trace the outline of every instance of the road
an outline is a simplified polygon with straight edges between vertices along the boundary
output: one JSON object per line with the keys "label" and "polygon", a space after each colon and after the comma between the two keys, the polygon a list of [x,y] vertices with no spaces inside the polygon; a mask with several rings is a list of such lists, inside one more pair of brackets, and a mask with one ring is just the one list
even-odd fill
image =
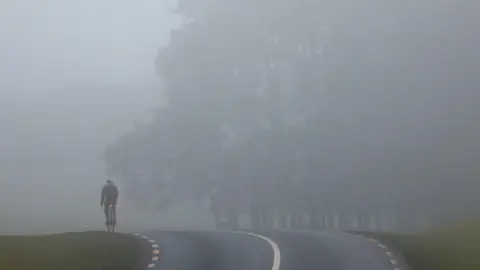
{"label": "road", "polygon": [[406,270],[401,261],[396,258],[396,254],[382,244],[357,235],[346,234],[341,232],[316,232],[282,231],[260,232],[251,233],[227,231],[181,232],[170,231],[172,232],[153,232],[143,233],[144,237],[157,244],[160,252],[158,259],[152,269],[173,270],[310,270]]}

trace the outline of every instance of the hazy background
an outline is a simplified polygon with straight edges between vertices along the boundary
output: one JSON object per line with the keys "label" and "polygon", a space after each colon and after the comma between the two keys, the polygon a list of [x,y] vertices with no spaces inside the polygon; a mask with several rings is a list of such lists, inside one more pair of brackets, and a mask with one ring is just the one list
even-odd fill
{"label": "hazy background", "polygon": [[65,230],[101,226],[103,218],[99,203],[100,189],[106,180],[103,157],[105,145],[119,134],[132,128],[134,119],[145,119],[149,117],[148,109],[159,104],[159,88],[154,72],[154,62],[159,46],[167,42],[169,29],[175,24],[175,18],[168,14],[168,6],[165,1],[147,0],[138,2],[125,0],[79,1],[51,0],[40,1],[20,0],[0,1],[0,216],[1,220],[0,231]]}
{"label": "hazy background", "polygon": [[[123,1],[14,1],[0,3],[0,203],[1,231],[50,231],[102,228],[103,216],[99,205],[99,192],[108,174],[120,185],[119,225],[124,228],[207,226],[230,228],[364,229],[369,230],[407,231],[446,226],[479,218],[480,96],[478,2],[437,0],[389,2],[377,0],[274,0],[179,0],[175,3],[161,0]],[[181,17],[190,21],[179,28]]]}

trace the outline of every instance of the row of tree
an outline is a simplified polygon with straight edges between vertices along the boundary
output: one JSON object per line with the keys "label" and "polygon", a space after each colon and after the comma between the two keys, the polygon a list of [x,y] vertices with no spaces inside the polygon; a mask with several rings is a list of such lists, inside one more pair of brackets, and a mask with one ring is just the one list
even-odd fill
{"label": "row of tree", "polygon": [[478,62],[472,58],[479,40],[475,35],[466,35],[464,30],[474,26],[474,15],[467,6],[443,1],[385,3],[380,1],[240,0],[179,0],[178,11],[185,19],[185,24],[172,32],[169,45],[159,51],[157,69],[168,105],[157,109],[153,122],[136,125],[135,131],[123,136],[108,147],[106,157],[108,171],[126,181],[131,198],[144,206],[157,209],[180,200],[208,201],[218,225],[238,228],[240,215],[248,214],[250,227],[345,228],[394,230],[416,229],[452,222],[477,216],[480,150],[477,137],[480,133],[475,117],[479,115]]}

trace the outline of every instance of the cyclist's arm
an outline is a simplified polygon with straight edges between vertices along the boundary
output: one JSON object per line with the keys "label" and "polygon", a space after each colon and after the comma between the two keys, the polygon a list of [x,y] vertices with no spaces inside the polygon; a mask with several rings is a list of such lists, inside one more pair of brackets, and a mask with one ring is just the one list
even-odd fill
{"label": "cyclist's arm", "polygon": [[101,200],[100,204],[103,205],[104,204],[105,194],[105,187],[103,187],[101,191]]}

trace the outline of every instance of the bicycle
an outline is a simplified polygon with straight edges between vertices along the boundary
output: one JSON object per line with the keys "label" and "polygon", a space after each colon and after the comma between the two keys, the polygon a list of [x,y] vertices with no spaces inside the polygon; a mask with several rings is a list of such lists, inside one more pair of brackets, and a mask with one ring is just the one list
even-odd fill
{"label": "bicycle", "polygon": [[106,220],[106,224],[107,232],[113,232],[115,231],[116,221],[116,216],[115,205],[110,204],[108,208]]}

